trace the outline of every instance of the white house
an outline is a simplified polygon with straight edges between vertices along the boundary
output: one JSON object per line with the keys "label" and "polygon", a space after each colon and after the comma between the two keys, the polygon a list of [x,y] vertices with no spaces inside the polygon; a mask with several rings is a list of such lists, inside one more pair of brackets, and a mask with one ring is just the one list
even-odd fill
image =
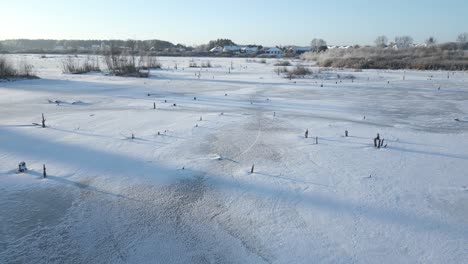
{"label": "white house", "polygon": [[276,47],[272,48],[266,48],[263,50],[266,55],[270,56],[274,56],[279,57],[283,55],[283,51],[280,49]]}
{"label": "white house", "polygon": [[296,46],[292,46],[288,48],[288,51],[296,54],[303,54],[303,53],[311,51],[311,47],[302,47]]}
{"label": "white house", "polygon": [[219,46],[217,46],[213,48],[209,51],[213,53],[218,53],[223,52],[223,48]]}
{"label": "white house", "polygon": [[258,47],[256,46],[254,47],[242,47],[241,49],[241,53],[252,54],[257,53],[258,51]]}
{"label": "white house", "polygon": [[223,51],[224,52],[240,52],[241,50],[242,49],[238,46],[224,46]]}

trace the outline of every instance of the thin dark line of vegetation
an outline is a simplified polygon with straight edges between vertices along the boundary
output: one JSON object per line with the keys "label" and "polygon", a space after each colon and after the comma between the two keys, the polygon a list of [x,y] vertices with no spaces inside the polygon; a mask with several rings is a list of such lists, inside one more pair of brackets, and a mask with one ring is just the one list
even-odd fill
{"label": "thin dark line of vegetation", "polygon": [[419,47],[400,49],[384,49],[376,47],[368,47],[348,49],[332,49],[325,52],[317,53],[307,53],[303,55],[303,59],[316,61],[320,67],[326,67],[364,69],[405,69],[428,70],[454,70],[464,71],[468,70],[468,51],[445,44],[443,45],[437,45],[426,47]]}

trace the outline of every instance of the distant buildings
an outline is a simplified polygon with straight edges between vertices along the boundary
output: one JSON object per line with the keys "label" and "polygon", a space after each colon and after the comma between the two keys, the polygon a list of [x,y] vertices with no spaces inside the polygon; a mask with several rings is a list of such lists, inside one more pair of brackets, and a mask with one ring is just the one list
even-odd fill
{"label": "distant buildings", "polygon": [[242,47],[241,49],[241,53],[251,54],[255,54],[259,51],[259,47],[257,46],[245,46],[247,47]]}
{"label": "distant buildings", "polygon": [[353,48],[353,46],[346,45],[344,46],[333,46],[331,45],[326,47],[329,49],[346,49]]}
{"label": "distant buildings", "polygon": [[265,48],[262,50],[264,55],[271,57],[282,57],[284,54],[283,50],[277,47],[272,47],[274,48]]}
{"label": "distant buildings", "polygon": [[217,46],[211,49],[210,52],[215,53],[220,53],[239,54],[255,54],[259,52],[259,46],[244,46],[230,45],[232,46],[228,46],[220,47],[222,46]]}
{"label": "distant buildings", "polygon": [[230,45],[232,46],[226,46],[222,47],[218,46],[214,47],[210,50],[210,52],[219,54],[222,53],[231,54],[235,54],[242,55],[240,54],[249,55],[258,55],[268,57],[281,57],[284,55],[284,51],[281,49],[277,47],[270,47],[262,48],[264,47],[254,45],[244,46]]}
{"label": "distant buildings", "polygon": [[[259,45],[219,45],[211,48],[209,52],[214,54],[228,56],[246,56],[251,57],[255,56],[262,57],[274,57],[278,58],[285,57],[296,57],[308,52],[325,52],[326,50],[339,49],[348,49],[357,48],[360,46],[335,46],[331,45],[318,47],[314,49],[310,46],[297,46],[293,45],[289,46],[264,47]],[[100,44],[92,43],[92,45],[76,45],[72,46],[67,44],[57,43],[53,50],[59,52],[77,51],[91,53],[104,53],[110,50],[112,44],[114,49],[123,52],[130,52],[131,48],[125,43],[120,41],[121,42],[111,43],[101,42]],[[140,46],[138,48],[145,47],[147,51],[158,55],[177,54],[187,54],[185,55],[201,54],[207,50],[202,49],[198,50],[178,44],[171,47],[162,48],[155,46],[152,42],[150,45],[144,46]],[[402,49],[396,43],[391,43],[383,48],[392,49]],[[426,46],[423,44],[417,45],[413,44],[409,44],[408,47],[415,47]]]}
{"label": "distant buildings", "polygon": [[278,47],[274,47],[264,48],[260,46],[251,45],[247,46],[236,46],[232,45],[230,46],[225,46],[223,47],[217,46],[211,49],[210,52],[215,53],[238,54],[238,55],[242,54],[249,55],[257,55],[271,57],[281,57],[284,55],[284,51]]}
{"label": "distant buildings", "polygon": [[223,47],[217,46],[213,48],[210,50],[210,52],[215,53],[219,53],[223,52]]}
{"label": "distant buildings", "polygon": [[105,45],[104,42],[99,45],[98,44],[94,44],[90,46],[85,47],[83,46],[69,46],[57,45],[52,49],[55,51],[68,51],[75,50],[83,52],[91,52],[89,51],[96,52],[111,50],[109,45]]}
{"label": "distant buildings", "polygon": [[241,51],[241,47],[239,46],[224,46],[223,51],[225,53],[234,53],[239,52]]}
{"label": "distant buildings", "polygon": [[291,46],[286,49],[287,53],[299,55],[304,53],[309,52],[312,50],[310,46],[308,47],[292,46]]}

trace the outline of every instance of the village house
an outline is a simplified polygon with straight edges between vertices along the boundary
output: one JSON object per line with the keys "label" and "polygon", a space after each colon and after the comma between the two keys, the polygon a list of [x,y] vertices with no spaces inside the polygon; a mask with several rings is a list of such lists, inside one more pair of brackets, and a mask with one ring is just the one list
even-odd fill
{"label": "village house", "polygon": [[287,49],[288,53],[293,53],[298,55],[311,51],[311,47],[302,47],[296,46],[292,46]]}
{"label": "village house", "polygon": [[242,47],[241,49],[241,53],[249,54],[253,54],[257,53],[259,49],[258,46],[251,46],[253,47],[245,46],[247,47]]}
{"label": "village house", "polygon": [[274,48],[265,48],[263,49],[264,55],[272,57],[282,57],[284,53],[282,50],[276,47],[272,47]]}
{"label": "village house", "polygon": [[213,48],[210,50],[210,52],[215,53],[219,53],[223,52],[223,47],[217,46]]}
{"label": "village house", "polygon": [[241,50],[242,49],[238,46],[224,46],[223,51],[223,52],[227,53],[231,53],[240,52]]}

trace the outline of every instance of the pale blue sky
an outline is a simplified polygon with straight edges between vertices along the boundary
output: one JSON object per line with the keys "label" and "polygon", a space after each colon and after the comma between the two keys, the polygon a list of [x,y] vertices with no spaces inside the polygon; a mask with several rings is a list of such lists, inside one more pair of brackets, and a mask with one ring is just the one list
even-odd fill
{"label": "pale blue sky", "polygon": [[63,0],[0,0],[0,39],[23,38],[78,39],[160,39],[189,45],[205,43],[212,39],[221,38],[230,38],[238,43],[247,44],[280,45],[308,45],[313,38],[323,38],[330,44],[371,44],[377,35],[386,34],[391,40],[397,35],[412,35],[416,42],[421,42],[430,35],[435,36],[440,42],[454,41],[459,33],[468,31],[468,0],[447,0],[443,1],[427,0],[355,0],[351,1],[327,0],[268,0],[251,1],[243,0],[208,0],[186,1],[175,0],[155,1],[145,0],[119,1],[100,0],[96,1],[86,0],[67,1]]}

